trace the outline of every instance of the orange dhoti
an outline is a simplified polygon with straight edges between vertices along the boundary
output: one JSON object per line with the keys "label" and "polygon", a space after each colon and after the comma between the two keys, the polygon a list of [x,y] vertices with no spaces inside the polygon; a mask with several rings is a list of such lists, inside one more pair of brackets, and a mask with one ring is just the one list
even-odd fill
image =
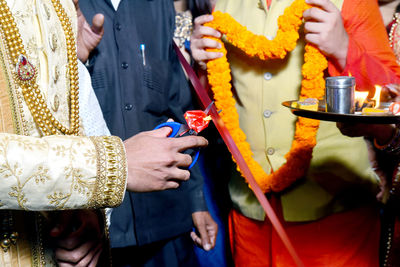
{"label": "orange dhoti", "polygon": [[[302,223],[282,223],[285,229],[301,259],[306,267],[379,267],[379,249],[380,227],[378,208],[369,206],[331,215],[317,221]],[[232,253],[236,267],[276,267],[285,267],[296,266],[267,218],[263,222],[250,219],[241,214],[237,210],[232,210],[229,216],[229,223]]]}

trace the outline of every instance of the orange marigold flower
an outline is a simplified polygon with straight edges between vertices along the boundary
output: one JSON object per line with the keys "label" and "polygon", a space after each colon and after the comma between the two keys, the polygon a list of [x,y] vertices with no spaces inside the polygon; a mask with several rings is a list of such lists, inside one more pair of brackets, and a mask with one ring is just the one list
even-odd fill
{"label": "orange marigold flower", "polygon": [[[212,49],[212,51],[219,51],[225,55],[221,58],[207,62],[208,79],[214,94],[214,98],[217,108],[222,110],[221,117],[253,175],[256,181],[264,192],[272,191],[277,192],[284,190],[296,181],[304,176],[310,164],[313,149],[316,144],[316,135],[320,121],[299,117],[297,121],[294,137],[290,151],[285,155],[286,163],[273,173],[267,174],[253,157],[253,153],[244,133],[240,128],[239,121],[239,116],[235,106],[236,102],[231,91],[231,77],[229,65],[226,58],[226,50],[223,43],[218,40],[222,44],[222,49]],[[295,0],[278,19],[278,31],[274,40],[269,40],[264,36],[254,35],[236,21],[228,14],[217,11],[213,13],[214,20],[205,25],[212,27],[223,33],[232,45],[242,50],[250,57],[257,57],[262,60],[283,58],[295,48],[299,35],[298,31],[301,24],[303,11],[311,7],[303,0]],[[304,63],[302,70],[303,79],[300,97],[322,99],[325,86],[323,72],[327,67],[327,60],[315,46],[307,44],[305,48]]]}

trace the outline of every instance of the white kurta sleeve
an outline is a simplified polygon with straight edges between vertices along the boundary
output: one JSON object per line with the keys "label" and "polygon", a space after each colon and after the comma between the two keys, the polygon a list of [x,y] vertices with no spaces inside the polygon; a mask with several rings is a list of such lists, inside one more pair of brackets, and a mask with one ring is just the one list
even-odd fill
{"label": "white kurta sleeve", "polygon": [[81,90],[79,91],[80,109],[79,111],[83,126],[85,135],[90,136],[99,136],[110,135],[110,134],[103,116],[103,114],[96,96],[91,83],[91,78],[89,73],[85,66],[78,60],[79,82]]}

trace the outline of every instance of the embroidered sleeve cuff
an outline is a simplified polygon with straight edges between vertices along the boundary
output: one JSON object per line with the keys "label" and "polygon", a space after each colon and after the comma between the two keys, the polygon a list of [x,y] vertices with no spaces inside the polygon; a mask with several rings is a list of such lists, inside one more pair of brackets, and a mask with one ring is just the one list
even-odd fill
{"label": "embroidered sleeve cuff", "polygon": [[127,177],[127,166],[124,145],[120,138],[113,136],[104,136],[100,137],[90,137],[96,148],[97,158],[97,175],[96,184],[91,201],[91,206],[96,208],[113,207],[120,205],[123,199],[125,193]]}

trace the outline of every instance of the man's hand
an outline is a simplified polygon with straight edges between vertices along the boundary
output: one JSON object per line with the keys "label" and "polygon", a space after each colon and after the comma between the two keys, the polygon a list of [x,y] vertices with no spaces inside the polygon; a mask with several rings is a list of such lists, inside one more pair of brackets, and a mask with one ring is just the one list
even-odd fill
{"label": "man's hand", "polygon": [[218,58],[223,56],[223,54],[219,52],[208,52],[204,49],[209,48],[221,48],[221,45],[216,41],[212,39],[208,38],[202,38],[205,36],[210,36],[220,38],[222,34],[218,31],[210,27],[203,26],[204,23],[209,22],[213,20],[213,15],[204,15],[196,18],[194,22],[194,29],[191,38],[190,47],[191,45],[191,53],[193,58],[199,65],[204,71],[206,68],[206,62],[209,60]]}
{"label": "man's hand", "polygon": [[79,7],[79,0],[73,0],[74,2],[77,13],[78,23],[77,49],[77,54],[79,59],[84,63],[87,61],[91,52],[100,42],[104,33],[104,27],[103,29],[104,21],[104,16],[101,14],[97,14],[93,17],[92,22],[92,26],[89,25],[86,19],[82,13]]}
{"label": "man's hand", "polygon": [[349,39],[348,35],[344,27],[340,11],[336,7],[330,0],[306,0],[307,3],[314,6],[304,12],[303,16],[305,21],[304,28],[306,34],[304,39],[308,42],[315,45],[327,56],[336,60],[339,65],[343,70],[346,64]]}
{"label": "man's hand", "polygon": [[377,143],[382,145],[388,143],[394,135],[395,129],[394,125],[386,124],[371,124],[355,123],[357,124],[351,123],[345,123],[337,122],[337,126],[343,135],[351,137],[358,137],[362,136],[376,139]]}
{"label": "man's hand", "polygon": [[103,232],[100,226],[99,220],[101,219],[95,211],[89,210],[77,210],[75,211],[61,211],[56,221],[55,226],[50,231],[50,235],[55,241],[56,248],[55,253],[57,262],[59,267],[83,266],[96,267],[103,248],[102,243]]}
{"label": "man's hand", "polygon": [[164,127],[156,130],[140,133],[132,137],[124,142],[127,156],[128,166],[128,177],[127,190],[138,192],[145,192],[171,189],[179,187],[180,182],[188,180],[190,176],[190,172],[181,168],[188,168],[192,161],[191,156],[183,153],[186,149],[207,146],[208,142],[205,138],[196,136],[189,136],[177,138],[170,138],[166,137],[171,133],[171,128]]}
{"label": "man's hand", "polygon": [[195,244],[200,247],[207,251],[211,250],[215,247],[217,234],[218,230],[218,226],[207,211],[201,211],[199,212],[194,212],[192,215],[192,219],[196,229],[200,235],[200,238],[195,232],[191,232],[191,237]]}

